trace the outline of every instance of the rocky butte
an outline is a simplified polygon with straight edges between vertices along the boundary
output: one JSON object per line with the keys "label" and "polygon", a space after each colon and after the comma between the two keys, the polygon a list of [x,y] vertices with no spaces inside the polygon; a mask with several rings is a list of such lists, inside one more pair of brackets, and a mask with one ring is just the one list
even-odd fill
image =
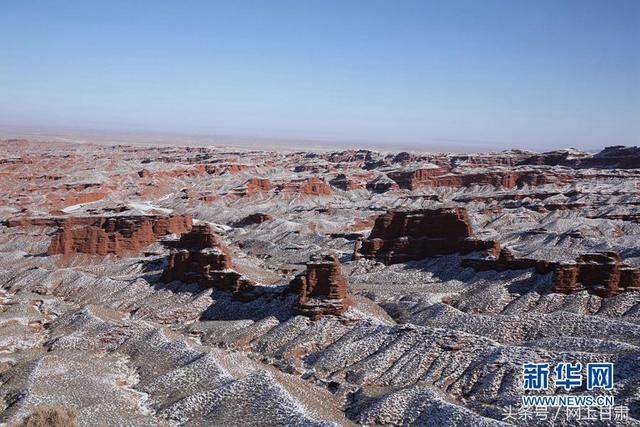
{"label": "rocky butte", "polygon": [[387,174],[389,178],[393,180],[398,184],[399,188],[412,190],[422,186],[434,184],[434,178],[445,174],[449,172],[447,168],[442,168],[432,164],[428,164],[423,166],[411,168],[404,168],[397,171],[390,172]]}
{"label": "rocky butte", "polygon": [[295,277],[290,283],[290,289],[299,295],[295,310],[299,314],[304,315],[316,320],[325,315],[339,315],[345,312],[351,304],[351,299],[348,293],[348,283],[346,278],[342,275],[340,263],[335,253],[317,257],[307,264],[306,271]]}
{"label": "rocky butte", "polygon": [[525,185],[538,186],[550,183],[563,182],[569,179],[567,175],[557,172],[525,170],[500,170],[488,169],[482,172],[464,173],[446,173],[446,169],[431,167],[433,168],[408,170],[389,173],[389,177],[395,180],[401,188],[412,190],[423,186],[434,187],[469,187],[475,185],[490,185],[496,187],[508,188],[521,187]]}
{"label": "rocky butte", "polygon": [[603,298],[611,297],[623,292],[640,291],[640,269],[622,263],[620,256],[614,252],[599,252],[579,256],[574,263],[561,263],[529,258],[515,258],[507,248],[502,248],[498,257],[491,259],[463,259],[461,265],[465,267],[470,267],[478,271],[485,271],[489,270],[500,271],[533,269],[540,274],[554,273],[552,292],[570,294],[587,291]]}
{"label": "rocky butte", "polygon": [[192,224],[192,219],[190,215],[155,216],[149,215],[135,215],[133,216],[120,216],[106,217],[102,216],[90,217],[72,217],[66,218],[61,222],[56,219],[52,219],[51,224],[60,224],[61,229],[54,235],[47,251],[48,255],[63,254],[65,259],[74,254],[81,253],[96,255],[103,255],[112,254],[120,256],[130,252],[138,253],[147,246],[156,241],[159,237],[170,234],[180,234],[190,229]]}
{"label": "rocky butte", "polygon": [[312,176],[305,179],[296,179],[279,183],[276,187],[276,192],[283,194],[297,194],[301,196],[327,196],[333,194],[330,185],[322,178],[316,176]]}
{"label": "rocky butte", "polygon": [[569,294],[586,290],[604,298],[613,296],[625,291],[640,291],[640,269],[634,268],[621,262],[620,256],[614,252],[601,252],[590,254],[585,254],[577,258],[576,262],[572,264],[564,263],[557,266],[554,275],[554,292]]}
{"label": "rocky butte", "polygon": [[362,241],[360,247],[356,247],[354,258],[373,258],[382,260],[386,264],[393,264],[440,255],[486,250],[493,254],[497,255],[499,248],[499,243],[494,241],[484,241],[474,238],[470,220],[466,209],[460,207],[450,208],[427,209],[412,211],[392,211],[377,217],[370,235],[366,240]]}
{"label": "rocky butte", "polygon": [[197,283],[204,288],[214,288],[231,292],[234,298],[241,300],[250,299],[248,293],[255,287],[255,283],[233,270],[233,263],[230,250],[215,236],[208,224],[197,224],[187,233],[181,236],[180,240],[175,245],[178,250],[173,250],[170,254],[167,266],[163,272],[161,280],[166,283],[177,280],[187,283]]}
{"label": "rocky butte", "polygon": [[251,196],[258,194],[262,192],[267,192],[273,189],[273,185],[269,179],[263,178],[259,178],[255,177],[250,179],[245,183],[246,191],[246,195]]}

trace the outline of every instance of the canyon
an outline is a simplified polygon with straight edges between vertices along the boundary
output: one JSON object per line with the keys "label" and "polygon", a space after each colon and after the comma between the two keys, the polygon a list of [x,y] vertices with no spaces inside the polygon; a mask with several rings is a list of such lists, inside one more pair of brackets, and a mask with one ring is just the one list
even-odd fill
{"label": "canyon", "polygon": [[[503,426],[505,409],[521,404],[523,363],[613,362],[616,405],[629,408],[628,426],[640,426],[640,242],[640,148],[611,146],[593,153],[569,149],[541,152],[514,150],[490,153],[389,152],[364,149],[269,150],[255,147],[76,143],[63,141],[11,139],[0,142],[0,421],[14,426],[42,404],[76,410],[80,425],[293,425],[326,426],[393,425]],[[585,394],[584,386],[566,394]],[[565,394],[564,390],[549,389],[548,394]],[[562,418],[555,425],[572,425]]]}

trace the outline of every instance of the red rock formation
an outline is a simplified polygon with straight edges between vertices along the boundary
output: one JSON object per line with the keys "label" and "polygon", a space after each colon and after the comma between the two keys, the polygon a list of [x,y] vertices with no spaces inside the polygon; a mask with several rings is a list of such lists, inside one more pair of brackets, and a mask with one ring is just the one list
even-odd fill
{"label": "red rock formation", "polygon": [[623,264],[620,267],[620,288],[622,288],[626,291],[640,291],[640,269],[634,268]]}
{"label": "red rock formation", "polygon": [[471,267],[478,271],[494,270],[498,271],[517,270],[533,268],[540,274],[554,273],[553,283],[553,292],[569,294],[586,290],[604,298],[614,296],[621,292],[640,291],[640,269],[632,267],[622,263],[619,255],[613,252],[602,252],[591,254],[586,254],[578,257],[575,263],[561,263],[525,258],[516,258],[506,249],[501,249],[498,259],[466,259],[462,261],[462,267]]}
{"label": "red rock formation", "polygon": [[298,294],[298,301],[294,310],[299,314],[307,316],[317,320],[326,315],[339,315],[345,312],[352,303],[348,291],[348,282],[341,272],[340,263],[336,255],[331,254],[320,257],[308,263],[306,271],[293,279],[290,284],[290,289]]}
{"label": "red rock formation", "polygon": [[448,173],[448,169],[433,166],[431,167],[422,167],[411,169],[405,169],[388,173],[387,175],[398,184],[399,188],[412,190],[432,183],[434,178]]}
{"label": "red rock formation", "polygon": [[217,237],[212,231],[210,225],[206,224],[194,224],[189,232],[182,234],[177,244],[180,248],[192,250],[199,250],[214,247],[222,247],[222,244]]}
{"label": "red rock formation", "polygon": [[163,217],[155,216],[126,216],[104,217],[73,217],[62,219],[55,218],[43,221],[33,220],[30,224],[47,225],[61,224],[61,229],[54,236],[48,248],[48,255],[63,254],[65,259],[76,253],[81,253],[101,255],[114,254],[120,256],[130,252],[139,253],[145,247],[154,242],[161,236],[174,233],[180,234],[191,228],[192,220],[190,215],[176,215]]}
{"label": "red rock formation", "polygon": [[625,291],[640,291],[640,270],[622,263],[618,254],[613,252],[600,252],[592,254],[586,254],[578,257],[575,264],[560,264],[556,270],[554,276],[554,292],[571,293],[587,290],[603,298],[613,296]]}
{"label": "red rock formation", "polygon": [[557,266],[554,272],[554,286],[553,291],[555,292],[568,294],[576,292],[583,289],[578,289],[577,281],[578,273],[578,268],[574,265],[564,264]]}
{"label": "red rock formation", "polygon": [[246,189],[246,195],[251,196],[258,193],[263,192],[267,192],[273,189],[273,185],[269,179],[263,178],[251,178],[245,183]]}
{"label": "red rock formation", "polygon": [[373,230],[367,240],[362,241],[361,247],[355,251],[354,257],[377,258],[383,260],[386,264],[390,264],[420,259],[437,255],[451,254],[457,252],[464,253],[485,250],[497,255],[499,248],[499,243],[492,241],[483,241],[473,238],[473,232],[467,212],[464,208],[439,208],[441,209],[410,211],[394,211],[381,215],[376,219]]}
{"label": "red rock formation", "polygon": [[496,187],[511,188],[525,184],[534,185],[542,185],[551,182],[550,176],[539,172],[492,171],[487,172],[436,177],[433,181],[432,185],[436,187],[442,186],[467,187],[474,185],[490,185]]}
{"label": "red rock formation", "polygon": [[314,176],[309,178],[299,187],[299,191],[300,195],[314,196],[318,196],[329,195],[332,193],[330,187],[324,179]]}
{"label": "red rock formation", "polygon": [[193,226],[192,230],[182,236],[179,241],[175,244],[179,249],[171,252],[169,257],[168,264],[163,272],[161,280],[166,283],[177,280],[187,283],[197,283],[204,288],[214,288],[231,292],[235,299],[246,300],[251,299],[250,292],[255,287],[255,283],[238,273],[232,270],[233,264],[231,252],[215,235],[208,224],[199,224]]}
{"label": "red rock formation", "polygon": [[138,176],[141,178],[146,178],[151,176],[151,172],[148,169],[144,168],[138,172]]}
{"label": "red rock formation", "polygon": [[496,187],[509,188],[520,187],[525,185],[538,186],[556,182],[565,182],[570,179],[569,175],[542,171],[522,171],[488,170],[484,172],[466,173],[448,173],[447,169],[439,167],[431,167],[396,171],[387,173],[389,177],[397,183],[399,187],[412,190],[423,186],[432,187],[469,187],[475,185],[490,185]]}

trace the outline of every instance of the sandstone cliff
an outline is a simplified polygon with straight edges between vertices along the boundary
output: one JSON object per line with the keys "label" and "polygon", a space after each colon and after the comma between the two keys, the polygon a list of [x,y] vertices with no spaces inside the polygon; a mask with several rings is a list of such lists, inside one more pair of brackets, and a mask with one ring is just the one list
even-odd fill
{"label": "sandstone cliff", "polygon": [[157,240],[161,236],[169,234],[180,234],[190,229],[192,224],[192,219],[190,215],[155,216],[147,215],[136,215],[138,216],[90,217],[71,217],[62,219],[56,218],[41,221],[35,220],[31,223],[43,225],[47,224],[61,226],[60,230],[54,235],[47,251],[49,255],[63,254],[66,259],[73,254],[80,253],[102,255],[112,254],[120,256],[130,253],[139,253],[144,248]]}
{"label": "sandstone cliff", "polygon": [[497,255],[499,248],[499,243],[492,241],[483,241],[474,238],[470,220],[465,208],[441,208],[412,211],[392,211],[379,216],[376,220],[370,236],[365,240],[361,242],[361,247],[355,251],[354,257],[377,258],[388,264],[392,264],[439,255],[486,250]]}
{"label": "sandstone cliff", "polygon": [[342,274],[339,260],[335,254],[322,256],[308,263],[306,271],[294,278],[290,285],[291,291],[298,293],[298,301],[295,308],[296,313],[310,317],[316,320],[325,315],[339,315],[346,311],[351,304],[351,300],[348,293],[348,282]]}
{"label": "sandstone cliff", "polygon": [[255,283],[233,270],[233,264],[231,252],[215,235],[208,224],[199,224],[194,226],[190,232],[182,236],[176,245],[178,249],[172,251],[169,257],[168,264],[163,272],[161,280],[166,283],[177,280],[187,283],[196,283],[205,288],[214,288],[231,292],[235,299],[250,299],[249,293],[255,288]]}

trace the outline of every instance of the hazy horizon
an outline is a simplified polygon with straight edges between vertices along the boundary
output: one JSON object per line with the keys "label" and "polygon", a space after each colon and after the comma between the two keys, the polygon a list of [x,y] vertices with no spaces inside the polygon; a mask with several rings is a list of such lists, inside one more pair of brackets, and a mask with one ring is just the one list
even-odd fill
{"label": "hazy horizon", "polygon": [[40,132],[182,135],[213,139],[218,138],[343,146],[381,147],[392,150],[484,151],[518,148],[542,151],[563,148],[594,150],[610,145],[638,145],[640,130],[640,2],[632,0],[596,1],[467,1],[448,2],[270,2],[268,8],[259,2],[112,2],[18,2],[5,5],[0,21],[0,35],[4,47],[0,70],[0,126],[6,136],[13,129]]}
{"label": "hazy horizon", "polygon": [[[0,127],[0,139],[25,139],[43,142],[50,141],[97,144],[162,146],[166,145],[187,146],[221,146],[251,149],[299,151],[329,151],[353,149],[364,149],[385,152],[430,152],[467,153],[485,153],[509,150],[521,150],[540,152],[577,148],[570,146],[559,146],[537,149],[533,147],[512,145],[507,147],[499,146],[477,141],[466,142],[458,141],[444,141],[424,143],[387,143],[379,141],[333,140],[236,135],[183,133],[179,132],[137,131],[93,129],[10,127]],[[596,153],[612,143],[590,148],[581,148],[582,151]]]}

